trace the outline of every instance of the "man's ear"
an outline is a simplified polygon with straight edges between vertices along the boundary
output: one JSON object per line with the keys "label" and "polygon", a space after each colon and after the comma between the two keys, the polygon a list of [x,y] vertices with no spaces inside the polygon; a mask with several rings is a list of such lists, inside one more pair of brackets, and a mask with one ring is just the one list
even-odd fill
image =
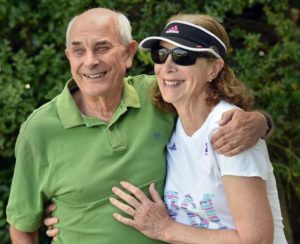
{"label": "man's ear", "polygon": [[69,59],[70,54],[68,49],[66,47],[65,52],[65,54],[68,59]]}
{"label": "man's ear", "polygon": [[135,54],[136,54],[138,47],[138,43],[134,40],[130,42],[131,43],[127,45],[126,50],[127,56],[126,63],[126,67],[127,69],[131,68]]}
{"label": "man's ear", "polygon": [[219,73],[222,69],[224,65],[224,60],[220,58],[219,58],[213,62],[212,65],[211,71],[210,74],[210,80],[211,80],[215,79],[218,75]]}

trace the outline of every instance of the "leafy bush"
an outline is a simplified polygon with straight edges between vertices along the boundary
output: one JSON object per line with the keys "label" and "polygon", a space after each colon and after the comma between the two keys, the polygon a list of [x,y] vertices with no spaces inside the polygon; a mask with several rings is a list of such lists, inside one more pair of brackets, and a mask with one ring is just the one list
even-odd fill
{"label": "leafy bush", "polygon": [[[134,0],[99,1],[85,0],[59,0],[55,1],[45,0],[18,1],[14,0],[8,1],[0,0],[0,109],[1,113],[0,120],[0,243],[9,243],[8,230],[5,220],[5,211],[14,163],[14,146],[20,125],[33,110],[59,93],[70,74],[67,61],[64,56],[65,40],[65,31],[69,20],[75,15],[89,8],[99,6],[111,8],[126,13],[132,23],[134,38],[139,41],[150,34],[159,34],[164,25],[167,18],[179,12],[192,13],[206,13],[217,17],[225,26],[231,37],[232,47],[227,61],[232,65],[238,74],[254,91],[256,97],[257,107],[268,111],[272,116],[276,125],[275,133],[268,141],[271,158],[273,162],[278,183],[289,243],[298,242],[299,238],[300,210],[294,207],[300,205],[300,124],[298,123],[300,102],[299,80],[300,76],[299,1],[277,0],[186,0],[182,1]],[[148,53],[138,52],[131,74],[152,73],[152,65]],[[40,242],[46,243],[46,239]]]}

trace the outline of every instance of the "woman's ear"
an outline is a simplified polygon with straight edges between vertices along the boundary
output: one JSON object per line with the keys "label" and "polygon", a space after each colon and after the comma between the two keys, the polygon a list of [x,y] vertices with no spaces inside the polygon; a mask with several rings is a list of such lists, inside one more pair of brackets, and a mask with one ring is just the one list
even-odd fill
{"label": "woman's ear", "polygon": [[126,64],[126,68],[131,68],[135,54],[136,54],[138,47],[138,43],[134,40],[130,42],[131,43],[127,45],[126,49],[127,55]]}
{"label": "woman's ear", "polygon": [[208,80],[212,80],[215,79],[218,75],[219,73],[222,69],[224,65],[224,60],[220,58],[216,59],[218,60],[213,61],[211,70],[210,75],[210,79]]}

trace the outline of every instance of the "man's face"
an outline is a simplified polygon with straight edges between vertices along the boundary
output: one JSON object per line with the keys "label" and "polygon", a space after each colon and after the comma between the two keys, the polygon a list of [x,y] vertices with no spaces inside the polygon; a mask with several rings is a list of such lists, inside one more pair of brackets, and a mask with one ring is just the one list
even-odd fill
{"label": "man's face", "polygon": [[106,15],[102,16],[89,15],[87,16],[80,16],[76,19],[74,24],[70,31],[66,52],[66,54],[70,63],[71,71],[73,77],[84,97],[98,98],[100,97],[114,99],[122,91],[123,85],[123,79],[126,73],[126,69],[131,67],[132,63],[133,55],[129,50],[131,48],[123,46],[120,42],[119,29],[116,19]]}

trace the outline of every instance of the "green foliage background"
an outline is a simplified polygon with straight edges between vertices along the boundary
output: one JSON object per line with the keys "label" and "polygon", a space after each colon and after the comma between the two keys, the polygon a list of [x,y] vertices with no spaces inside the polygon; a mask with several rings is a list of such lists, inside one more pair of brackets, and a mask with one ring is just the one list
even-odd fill
{"label": "green foliage background", "polygon": [[[287,235],[290,243],[299,243],[300,205],[300,126],[299,122],[300,108],[300,47],[299,14],[300,1],[276,0],[200,0],[169,1],[161,0],[93,0],[0,0],[0,167],[0,243],[9,243],[8,228],[5,219],[5,211],[14,164],[14,146],[20,125],[33,110],[59,93],[70,76],[68,63],[64,55],[66,25],[71,18],[86,9],[98,6],[111,8],[125,13],[132,22],[134,38],[139,41],[149,35],[158,34],[165,24],[167,18],[179,12],[190,13],[206,13],[217,17],[226,27],[230,35],[232,47],[227,61],[232,65],[241,79],[245,81],[253,90],[256,97],[256,106],[269,112],[273,117],[276,127],[276,131],[268,141],[269,150],[275,170],[281,201]],[[151,62],[148,54],[139,52],[135,61],[135,65],[129,74],[152,73]],[[46,239],[42,238],[41,243],[47,243]]]}

